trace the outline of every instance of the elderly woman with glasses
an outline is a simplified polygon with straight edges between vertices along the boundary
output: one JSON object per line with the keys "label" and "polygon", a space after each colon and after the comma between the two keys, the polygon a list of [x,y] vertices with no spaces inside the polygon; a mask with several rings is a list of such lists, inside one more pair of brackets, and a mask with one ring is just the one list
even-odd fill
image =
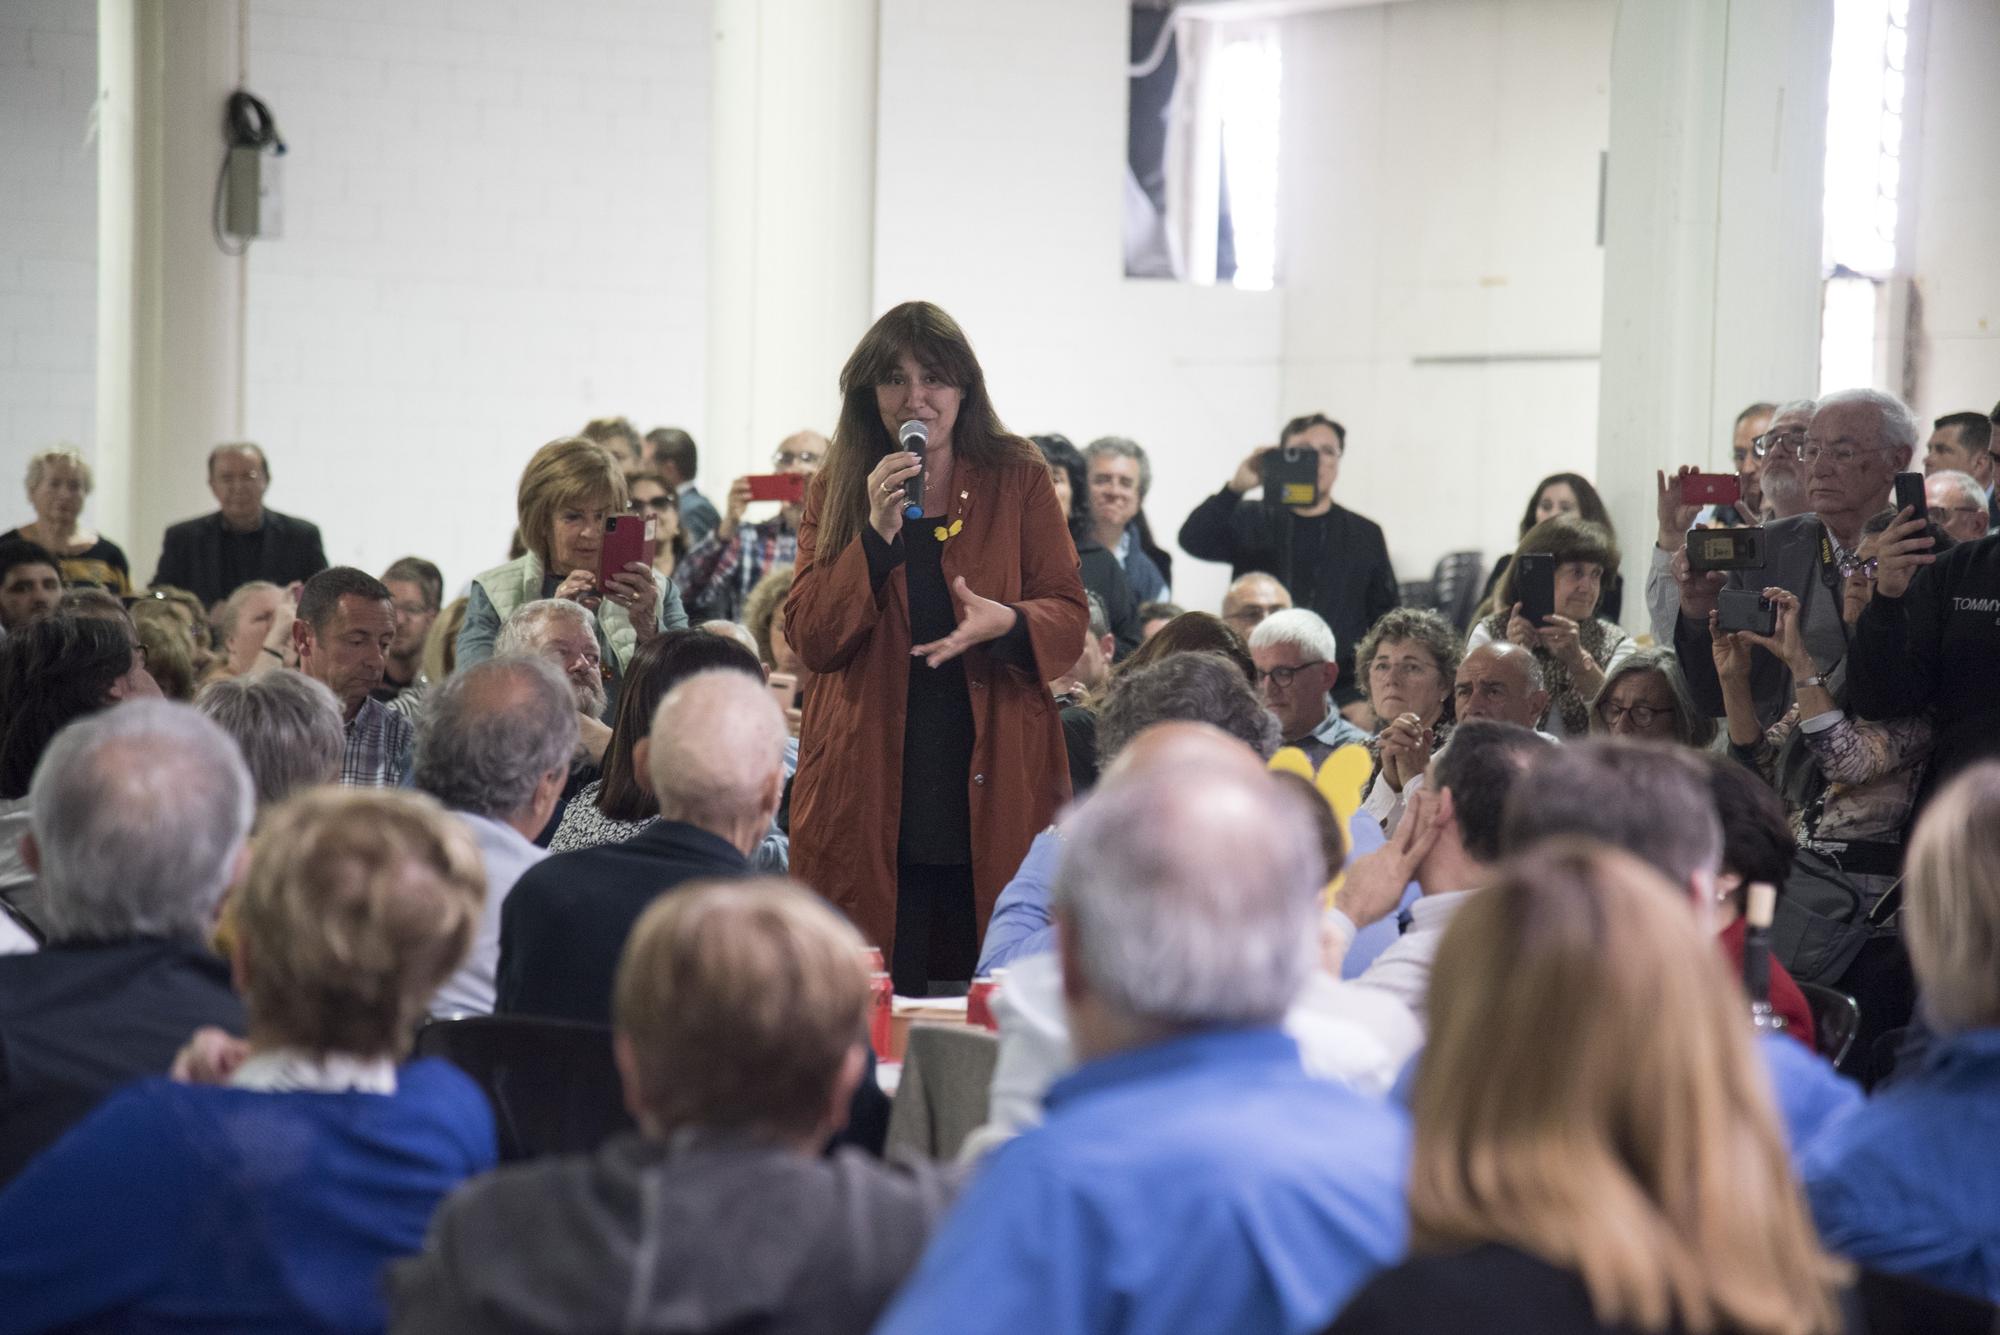
{"label": "elderly woman with glasses", "polygon": [[532,602],[548,598],[569,599],[589,610],[606,684],[605,721],[614,717],[623,675],[638,647],[666,630],[686,626],[687,618],[674,583],[636,561],[617,572],[599,572],[607,521],[629,511],[629,494],[625,476],[614,457],[598,444],[580,437],[566,437],[545,445],[531,458],[522,475],[517,502],[519,532],[526,550],[520,556],[473,579],[457,644],[457,663],[467,666],[493,657],[501,628],[515,611]]}
{"label": "elderly woman with glasses", "polygon": [[[1602,688],[1607,676],[1635,646],[1621,627],[1599,614],[1604,582],[1620,563],[1615,540],[1607,528],[1569,514],[1558,514],[1533,526],[1520,542],[1510,567],[1495,591],[1496,612],[1476,625],[1465,642],[1468,650],[1503,638],[1533,653],[1542,668],[1550,700],[1545,729],[1560,739],[1588,732],[1591,702]],[[1536,625],[1524,617],[1519,582],[1522,555],[1550,556],[1554,567],[1554,609]]]}
{"label": "elderly woman with glasses", "polygon": [[1717,735],[1717,721],[1696,709],[1672,649],[1652,647],[1634,651],[1608,673],[1591,706],[1590,732],[1675,743],[1700,749],[1708,748]]}
{"label": "elderly woman with glasses", "polygon": [[1397,608],[1378,619],[1358,647],[1356,655],[1367,700],[1383,726],[1367,743],[1375,764],[1364,792],[1363,808],[1388,830],[1399,820],[1406,787],[1421,776],[1433,755],[1444,747],[1455,721],[1454,682],[1465,648],[1456,630],[1441,616],[1427,609]]}
{"label": "elderly woman with glasses", "polygon": [[781,442],[771,461],[779,478],[798,478],[794,499],[782,500],[774,517],[745,527],[743,520],[747,508],[754,503],[752,476],[738,477],[731,486],[719,524],[677,567],[674,578],[684,602],[698,620],[740,621],[743,607],[759,581],[777,566],[795,563],[805,490],[827,456],[829,441],[817,431],[801,430]]}

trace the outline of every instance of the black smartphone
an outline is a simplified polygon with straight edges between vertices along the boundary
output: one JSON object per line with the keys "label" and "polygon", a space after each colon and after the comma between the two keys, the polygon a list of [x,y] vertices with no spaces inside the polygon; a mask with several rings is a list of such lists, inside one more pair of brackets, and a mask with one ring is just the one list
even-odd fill
{"label": "black smartphone", "polygon": [[1898,512],[1907,507],[1912,509],[1914,518],[1928,522],[1928,513],[1925,475],[1915,472],[1899,472],[1894,479],[1894,490],[1895,504]]}
{"label": "black smartphone", "polygon": [[1260,467],[1264,498],[1270,504],[1307,508],[1317,504],[1320,497],[1318,483],[1319,454],[1315,449],[1296,446],[1284,446],[1270,449],[1262,458]]}
{"label": "black smartphone", "polygon": [[1761,527],[1741,528],[1697,528],[1687,531],[1686,546],[1690,568],[1700,572],[1748,569],[1761,569],[1765,563],[1765,534]]}
{"label": "black smartphone", "polygon": [[1718,593],[1717,610],[1718,614],[1717,629],[1724,632],[1749,632],[1768,637],[1774,635],[1776,630],[1776,609],[1759,591],[1750,589],[1723,589]]}
{"label": "black smartphone", "polygon": [[1554,585],[1555,557],[1548,553],[1529,553],[1517,557],[1515,563],[1514,601],[1520,603],[1522,616],[1533,625],[1539,626],[1556,611]]}

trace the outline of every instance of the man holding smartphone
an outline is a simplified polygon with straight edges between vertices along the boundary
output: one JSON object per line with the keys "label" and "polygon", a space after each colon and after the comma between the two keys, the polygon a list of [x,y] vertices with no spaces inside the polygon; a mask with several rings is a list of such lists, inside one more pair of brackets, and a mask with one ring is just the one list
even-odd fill
{"label": "man holding smartphone", "polygon": [[[1856,566],[1864,522],[1887,505],[1895,475],[1907,467],[1919,439],[1916,420],[1899,398],[1875,389],[1848,389],[1820,399],[1797,457],[1804,467],[1809,512],[1765,525],[1764,565],[1757,569],[1694,571],[1677,561],[1674,568],[1681,598],[1672,640],[1695,703],[1714,717],[1724,713],[1720,684],[1714,669],[1708,620],[1723,589],[1785,588],[1800,600],[1804,644],[1829,688],[1838,694],[1846,674],[1847,636],[1842,617],[1841,583]],[[1787,666],[1762,649],[1752,650],[1751,687],[1759,723],[1767,727],[1790,707],[1792,680]]]}
{"label": "man holding smartphone", "polygon": [[[773,454],[773,474],[739,476],[732,485],[721,520],[713,532],[689,551],[676,568],[673,576],[692,620],[716,619],[737,621],[751,590],[773,568],[796,561],[798,523],[803,507],[804,490],[824,459],[830,443],[817,431],[803,430],[788,436]],[[782,500],[776,517],[745,527],[742,522],[746,509],[762,493],[795,497]]]}

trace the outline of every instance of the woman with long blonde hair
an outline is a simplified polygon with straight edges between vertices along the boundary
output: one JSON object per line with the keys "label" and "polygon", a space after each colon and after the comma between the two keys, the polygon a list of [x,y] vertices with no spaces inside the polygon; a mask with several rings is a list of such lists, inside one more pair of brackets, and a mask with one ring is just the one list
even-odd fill
{"label": "woman with long blonde hair", "polygon": [[1409,1189],[1413,1256],[1370,1282],[1335,1323],[1331,1335],[1387,1331],[1675,1332],[1690,1335],[1831,1335],[1844,1330],[1848,1267],[1822,1251],[1791,1171],[1742,995],[1678,890],[1632,856],[1599,843],[1553,840],[1516,860],[1460,910],[1438,952],[1430,1003],[1431,1031],[1413,1093],[1416,1131]]}

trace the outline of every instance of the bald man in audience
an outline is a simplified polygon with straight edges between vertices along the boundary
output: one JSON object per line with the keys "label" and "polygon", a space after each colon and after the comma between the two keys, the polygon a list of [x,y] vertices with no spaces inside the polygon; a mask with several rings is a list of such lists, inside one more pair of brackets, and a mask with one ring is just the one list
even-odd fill
{"label": "bald man in audience", "polygon": [[1926,485],[1926,500],[1933,519],[1957,542],[1971,542],[1985,537],[1989,531],[1988,494],[1975,477],[1963,471],[1944,469],[1928,473]]}
{"label": "bald man in audience", "polygon": [[1258,624],[1274,613],[1293,608],[1293,600],[1283,584],[1265,572],[1250,572],[1235,580],[1226,591],[1221,604],[1221,617],[1247,640]]}
{"label": "bald man in audience", "polygon": [[523,872],[502,911],[497,1010],[609,1024],[613,973],[632,926],[657,896],[691,880],[742,877],[782,798],[787,730],[783,713],[760,681],[740,671],[708,671],[685,680],[661,701],[648,735],[634,748],[634,768],[648,777],[660,806],[660,820],[627,841],[553,855]]}
{"label": "bald man in audience", "polygon": [[1508,723],[1538,731],[1549,702],[1541,668],[1534,654],[1508,641],[1494,641],[1469,651],[1461,661],[1454,684],[1455,714],[1459,723],[1476,720]]}
{"label": "bald man in audience", "polygon": [[990,1155],[878,1328],[878,1335],[1003,1332],[1255,1331],[1291,1335],[1321,1331],[1358,1284],[1405,1249],[1407,1131],[1400,1111],[1307,1072],[1296,1040],[1278,1026],[1314,968],[1312,930],[1328,869],[1305,801],[1240,752],[1232,762],[1186,764],[1104,783],[1072,815],[1054,890],[1063,1001],[1080,1066],[1048,1089],[1046,1121]]}

